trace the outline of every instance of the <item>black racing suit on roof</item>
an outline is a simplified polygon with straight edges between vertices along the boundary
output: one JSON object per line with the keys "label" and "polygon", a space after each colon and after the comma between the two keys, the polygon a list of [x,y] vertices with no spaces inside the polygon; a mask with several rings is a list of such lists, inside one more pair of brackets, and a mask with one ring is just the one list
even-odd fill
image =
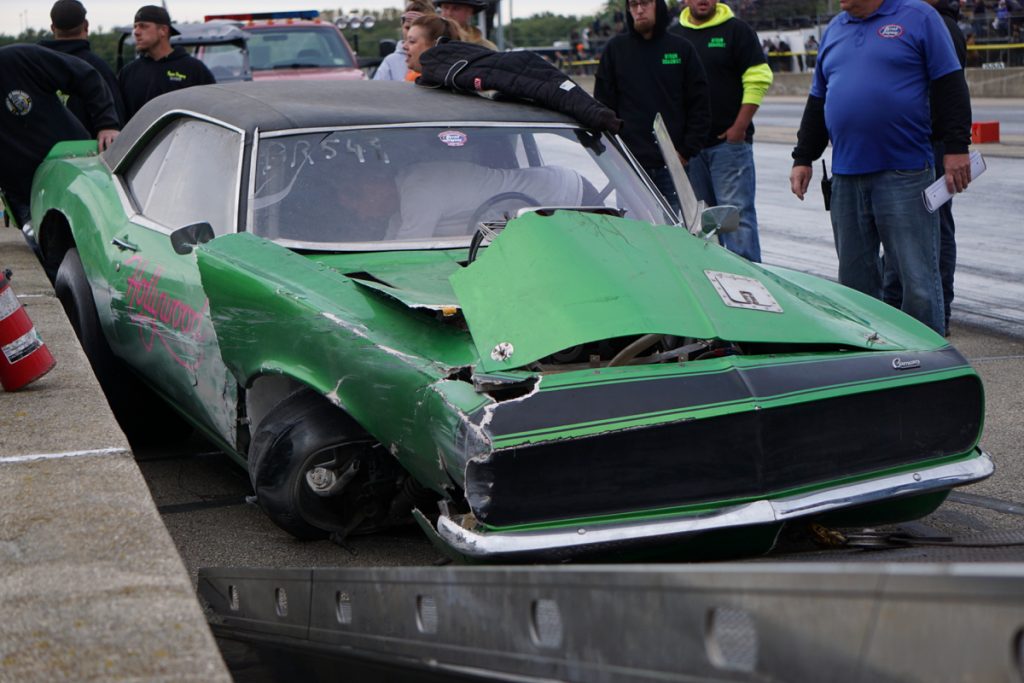
{"label": "black racing suit on roof", "polygon": [[666,31],[669,21],[665,0],[655,0],[656,20],[652,37],[647,41],[634,28],[632,16],[626,7],[627,32],[613,37],[605,47],[596,76],[594,97],[613,110],[624,122],[622,137],[641,165],[648,169],[664,167],[664,163],[652,131],[655,115],[660,112],[677,151],[688,159],[702,148],[710,128],[710,106],[707,80],[695,49],[687,40]]}

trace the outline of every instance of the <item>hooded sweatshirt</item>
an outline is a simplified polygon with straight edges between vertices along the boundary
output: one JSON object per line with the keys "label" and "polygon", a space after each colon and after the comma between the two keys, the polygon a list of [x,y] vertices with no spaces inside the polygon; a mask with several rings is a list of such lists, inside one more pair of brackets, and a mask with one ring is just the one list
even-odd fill
{"label": "hooded sweatshirt", "polygon": [[625,7],[627,31],[612,38],[605,47],[596,76],[594,97],[613,110],[624,123],[621,135],[641,165],[649,169],[659,168],[665,165],[653,133],[653,123],[656,113],[661,113],[677,151],[688,159],[699,152],[708,134],[710,119],[709,97],[707,80],[695,49],[687,40],[667,32],[669,18],[665,0],[655,0],[656,20],[651,39],[645,39],[635,28],[627,3]]}
{"label": "hooded sweatshirt", "polygon": [[[120,126],[125,122],[125,112],[116,77],[108,64],[100,57],[91,51],[89,41],[84,39],[54,39],[40,41],[39,45],[83,60],[91,65],[98,72],[109,89],[114,101]],[[94,138],[100,129],[96,127],[83,100],[79,97],[69,96],[66,102],[66,106],[78,119]]]}
{"label": "hooded sweatshirt", "polygon": [[90,139],[89,133],[64,105],[58,91],[80,99],[98,129],[118,129],[118,120],[112,97],[98,72],[84,61],[37,45],[16,44],[0,48],[0,97],[5,102],[0,108],[0,146],[3,150],[3,161],[0,165],[0,187],[10,199],[24,207],[29,203],[33,173],[57,141]]}
{"label": "hooded sweatshirt", "polygon": [[180,47],[175,47],[172,52],[162,59],[155,60],[144,54],[123,67],[119,73],[118,78],[128,118],[132,116],[148,101],[162,94],[191,86],[215,83],[215,79],[204,63],[188,54]]}
{"label": "hooded sweatshirt", "polygon": [[[669,30],[692,42],[697,51],[709,79],[711,103],[711,129],[705,145],[712,146],[724,142],[718,137],[733,125],[743,103],[759,105],[774,79],[756,34],[748,25],[735,17],[731,9],[723,3],[716,3],[715,15],[700,25],[693,23],[690,9],[686,7],[680,18],[680,24]],[[746,132],[747,143],[753,140],[754,128],[752,123]]]}

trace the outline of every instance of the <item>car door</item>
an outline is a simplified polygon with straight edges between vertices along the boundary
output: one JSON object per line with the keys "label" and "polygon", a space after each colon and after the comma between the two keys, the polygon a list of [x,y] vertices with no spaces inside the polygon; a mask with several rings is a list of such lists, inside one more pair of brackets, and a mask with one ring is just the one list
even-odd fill
{"label": "car door", "polygon": [[202,222],[210,223],[215,236],[236,231],[244,136],[242,130],[216,122],[182,115],[170,121],[127,157],[116,173],[129,207],[130,220],[113,236],[114,257],[111,302],[115,351],[160,393],[227,446],[236,446],[237,412],[237,385],[222,361],[194,253],[179,254],[171,247],[170,234],[181,227]]}

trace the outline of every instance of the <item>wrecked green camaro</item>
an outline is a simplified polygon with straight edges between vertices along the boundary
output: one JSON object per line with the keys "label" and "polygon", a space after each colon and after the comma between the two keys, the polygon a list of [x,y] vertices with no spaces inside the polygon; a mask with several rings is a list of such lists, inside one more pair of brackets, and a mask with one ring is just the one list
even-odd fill
{"label": "wrecked green camaro", "polygon": [[983,423],[983,390],[978,375],[949,343],[899,311],[844,287],[794,271],[750,263],[681,226],[617,139],[540,108],[393,83],[247,84],[191,88],[157,98],[131,121],[111,149],[98,157],[88,143],[58,144],[35,176],[32,214],[46,262],[57,271],[55,287],[126,431],[168,439],[195,426],[248,469],[260,505],[278,525],[300,539],[368,532],[415,518],[437,544],[468,559],[556,559],[654,547],[684,549],[709,538],[742,539],[744,552],[763,552],[789,520],[828,517],[866,524],[919,517],[938,506],[951,488],[989,476],[992,462],[977,446]]}

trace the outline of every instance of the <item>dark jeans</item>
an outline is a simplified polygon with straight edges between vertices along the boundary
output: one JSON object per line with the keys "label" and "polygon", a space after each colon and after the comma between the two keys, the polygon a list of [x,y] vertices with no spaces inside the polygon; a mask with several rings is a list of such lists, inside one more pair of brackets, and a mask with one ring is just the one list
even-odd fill
{"label": "dark jeans", "polygon": [[754,203],[756,187],[755,167],[751,144],[745,142],[735,143],[724,142],[717,145],[706,148],[689,160],[686,170],[696,196],[709,206],[724,205],[736,206],[740,214],[740,223],[738,229],[731,233],[718,235],[721,245],[753,262],[761,262],[757,217]]}
{"label": "dark jeans", "polygon": [[[943,296],[945,326],[948,332],[949,321],[951,316],[951,303],[954,298],[954,274],[956,262],[955,224],[952,211],[952,199],[941,206],[938,211],[940,232],[939,267]],[[892,259],[886,262],[884,279],[883,300],[896,308],[902,308],[902,286],[898,272],[892,266]],[[944,154],[944,143],[938,141],[932,145],[935,159],[936,179],[944,176],[943,158]]]}
{"label": "dark jeans", "polygon": [[939,274],[939,217],[928,212],[922,199],[922,192],[935,178],[933,167],[907,171],[887,171],[858,175],[833,175],[831,215],[839,263],[839,283],[882,300],[883,276],[880,247],[884,248],[900,275],[902,283],[902,310],[939,333],[944,334],[942,287]]}

